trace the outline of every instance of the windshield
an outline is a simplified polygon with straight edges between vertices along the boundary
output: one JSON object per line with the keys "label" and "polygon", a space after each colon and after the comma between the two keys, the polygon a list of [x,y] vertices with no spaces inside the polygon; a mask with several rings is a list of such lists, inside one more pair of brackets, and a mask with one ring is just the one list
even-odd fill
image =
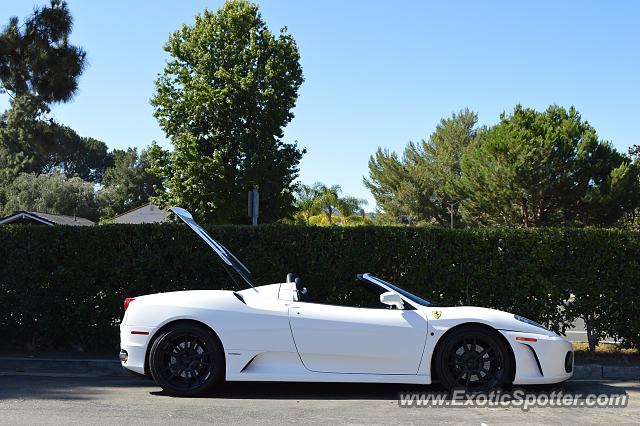
{"label": "windshield", "polygon": [[423,306],[434,306],[433,302],[431,302],[425,299],[407,291],[387,281],[369,274],[365,274],[365,278],[373,279],[374,282],[377,281],[383,284],[399,294],[416,303]]}

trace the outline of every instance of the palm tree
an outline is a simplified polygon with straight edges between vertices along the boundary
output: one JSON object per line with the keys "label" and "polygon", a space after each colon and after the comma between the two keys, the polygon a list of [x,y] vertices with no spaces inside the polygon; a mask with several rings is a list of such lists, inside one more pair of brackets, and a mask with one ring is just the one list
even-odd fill
{"label": "palm tree", "polygon": [[344,223],[347,222],[349,217],[361,211],[364,205],[367,205],[367,201],[363,199],[359,199],[355,197],[351,196],[344,196],[346,197],[339,198],[336,206],[338,210],[341,214],[343,218]]}
{"label": "palm tree", "polygon": [[309,225],[311,216],[312,216],[318,212],[319,208],[317,204],[317,200],[321,192],[322,184],[318,182],[311,185],[298,184],[295,191],[296,193],[296,198],[295,205],[298,210],[303,213],[307,225]]}
{"label": "palm tree", "polygon": [[333,185],[329,187],[321,185],[320,189],[320,193],[316,201],[316,205],[327,217],[329,225],[333,224],[332,219],[333,215],[338,209],[337,207],[339,203],[339,195],[341,192],[341,187],[338,185]]}

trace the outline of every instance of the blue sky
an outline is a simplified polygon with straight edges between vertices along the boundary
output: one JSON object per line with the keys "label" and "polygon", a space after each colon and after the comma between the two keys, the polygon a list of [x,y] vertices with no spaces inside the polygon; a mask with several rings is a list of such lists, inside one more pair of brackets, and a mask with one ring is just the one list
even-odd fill
{"label": "blue sky", "polygon": [[[285,129],[285,140],[296,140],[309,151],[301,162],[301,181],[341,185],[345,193],[368,199],[372,210],[374,200],[361,183],[367,172],[367,159],[380,146],[400,152],[409,141],[427,138],[441,118],[468,106],[479,113],[480,124],[495,124],[501,111],[510,110],[517,103],[540,109],[552,103],[576,107],[604,138],[621,150],[640,142],[636,128],[640,117],[640,2],[628,1],[318,1],[259,0],[263,17],[273,31],[285,25],[298,42],[306,81],[302,87],[293,122]],[[112,0],[107,2],[67,0],[76,22],[71,41],[86,48],[89,65],[81,79],[79,95],[70,103],[53,107],[53,117],[81,133],[105,141],[110,148],[145,147],[154,139],[166,148],[170,146],[153,117],[149,100],[154,90],[153,82],[167,59],[162,47],[170,34],[205,8],[218,9],[222,1],[169,0],[139,1]],[[5,24],[10,16],[25,17],[38,2],[25,0],[1,0],[0,21]],[[6,108],[6,99],[0,99],[0,108]]]}

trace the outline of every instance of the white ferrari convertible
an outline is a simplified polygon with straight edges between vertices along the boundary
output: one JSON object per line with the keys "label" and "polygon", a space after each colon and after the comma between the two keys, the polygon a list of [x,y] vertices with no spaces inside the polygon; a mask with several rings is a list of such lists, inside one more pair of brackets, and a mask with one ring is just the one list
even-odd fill
{"label": "white ferrari convertible", "polygon": [[124,300],[125,314],[120,327],[121,337],[120,361],[124,367],[137,373],[150,375],[170,395],[191,396],[213,391],[225,381],[363,382],[425,384],[438,381],[448,388],[460,387],[472,391],[493,389],[505,383],[522,384],[546,384],[560,382],[572,377],[573,355],[571,343],[537,323],[510,313],[479,307],[440,307],[387,281],[370,274],[357,275],[354,284],[372,293],[378,306],[367,308],[313,303],[300,280],[289,274],[284,283],[256,286],[250,272],[237,258],[199,226],[185,209],[174,207],[172,211],[207,243],[244,289],[236,291],[220,290],[181,291],[140,296]]}

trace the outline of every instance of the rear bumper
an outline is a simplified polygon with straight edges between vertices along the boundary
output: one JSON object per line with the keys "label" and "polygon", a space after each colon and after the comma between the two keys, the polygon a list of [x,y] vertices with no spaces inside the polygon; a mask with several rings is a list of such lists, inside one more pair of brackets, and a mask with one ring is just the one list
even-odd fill
{"label": "rear bumper", "polygon": [[[145,360],[148,344],[154,332],[153,328],[138,326],[133,327],[122,325],[120,327],[120,345],[121,349],[120,356],[121,363],[123,367],[140,374],[145,374]],[[126,351],[126,360],[122,353]]]}
{"label": "rear bumper", "polygon": [[[516,364],[516,371],[513,383],[517,385],[532,384],[549,384],[562,382],[572,377],[573,373],[573,349],[571,343],[561,337],[501,330],[501,334],[506,338],[514,353]],[[524,341],[516,340],[516,337],[524,337],[537,340],[535,341]]]}

